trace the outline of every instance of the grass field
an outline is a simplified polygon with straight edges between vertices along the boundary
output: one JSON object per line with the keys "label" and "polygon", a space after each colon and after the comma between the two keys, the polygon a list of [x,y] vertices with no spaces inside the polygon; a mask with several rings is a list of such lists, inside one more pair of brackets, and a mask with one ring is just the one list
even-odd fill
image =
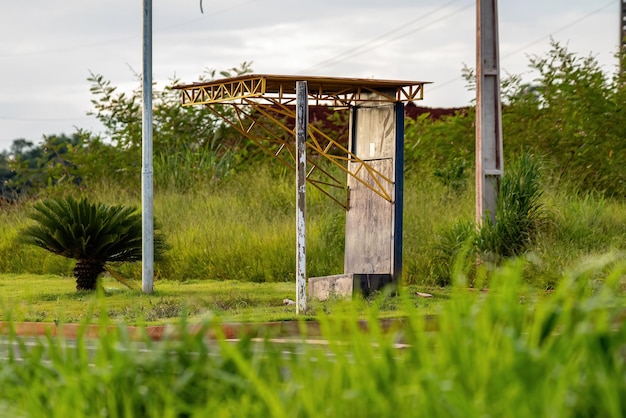
{"label": "grass field", "polygon": [[[225,321],[250,321],[254,322],[291,320],[296,318],[294,305],[283,305],[285,299],[295,299],[295,284],[287,282],[275,283],[260,283],[212,280],[179,282],[162,280],[155,283],[155,292],[151,295],[142,294],[139,290],[132,290],[108,276],[102,280],[102,291],[98,293],[76,292],[74,278],[54,275],[17,275],[5,274],[0,276],[0,319],[5,320],[45,322],[82,322],[94,320],[105,314],[111,319],[130,324],[158,324],[176,322],[183,316],[194,322],[199,322],[208,317],[216,316]],[[334,300],[325,302],[313,301],[308,302],[309,311],[305,318],[313,319],[320,314],[332,312],[336,314],[354,309],[365,311],[368,305],[375,303],[381,305],[381,317],[397,317],[407,315],[399,299],[382,294],[366,300],[356,297],[354,301]],[[424,290],[433,293],[434,298],[423,298],[415,296],[416,286],[410,286],[403,291],[414,306],[423,314],[435,314],[449,297],[450,290],[438,288]]]}
{"label": "grass field", "polygon": [[[163,261],[154,267],[158,279],[177,281],[232,280],[242,282],[293,282],[295,273],[295,219],[293,179],[289,176],[279,176],[270,170],[261,169],[253,173],[240,173],[217,185],[199,185],[194,191],[158,190],[155,196],[155,214],[172,249]],[[528,251],[529,265],[524,279],[541,289],[554,288],[566,270],[582,258],[597,256],[614,251],[626,251],[626,207],[623,202],[592,195],[574,196],[546,186],[542,201],[549,217],[538,233],[537,241]],[[445,253],[438,253],[436,249],[455,241],[454,226],[460,221],[472,221],[474,196],[471,185],[464,191],[452,191],[431,177],[412,174],[406,181],[403,244],[403,282],[410,285],[433,286],[450,279],[439,275],[449,271],[453,260]],[[344,210],[313,189],[307,196],[307,273],[311,277],[343,273],[345,217]],[[20,230],[30,222],[25,216],[33,202],[26,201],[20,205],[0,208],[0,274],[72,275],[73,261],[16,243]],[[117,185],[104,184],[88,192],[88,198],[110,204],[138,204],[138,190],[124,190]],[[137,279],[141,277],[139,264],[118,267],[125,277]]]}

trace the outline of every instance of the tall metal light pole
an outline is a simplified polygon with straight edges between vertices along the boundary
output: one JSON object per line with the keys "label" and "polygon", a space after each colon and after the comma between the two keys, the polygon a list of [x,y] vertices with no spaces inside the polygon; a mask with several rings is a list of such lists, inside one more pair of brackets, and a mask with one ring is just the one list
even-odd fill
{"label": "tall metal light pole", "polygon": [[152,124],[152,0],[143,0],[143,69],[142,84],[143,96],[142,127],[142,236],[142,292],[147,293],[153,293],[154,266],[154,247],[153,192],[152,140],[153,129]]}
{"label": "tall metal light pole", "polygon": [[476,118],[476,221],[479,226],[489,216],[495,223],[496,207],[501,179],[503,172],[503,151],[501,117],[500,84],[499,51],[497,0],[477,0],[477,95]]}

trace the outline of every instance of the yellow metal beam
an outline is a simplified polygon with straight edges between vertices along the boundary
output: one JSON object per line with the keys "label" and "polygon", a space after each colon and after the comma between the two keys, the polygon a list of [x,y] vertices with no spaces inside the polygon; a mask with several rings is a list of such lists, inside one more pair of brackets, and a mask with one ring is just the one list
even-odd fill
{"label": "yellow metal beam", "polygon": [[[384,199],[392,202],[390,191],[393,184],[393,180],[385,176],[350,151],[341,144],[332,138],[328,136],[319,129],[313,126],[309,126],[307,146],[314,154],[321,156],[346,173],[362,183]],[[286,106],[275,102],[275,107],[270,109],[278,108],[282,110],[280,113],[290,117],[295,117],[295,112]],[[358,173],[364,168],[374,180],[374,184],[369,183]],[[350,171],[347,166],[347,161],[350,161],[356,167]],[[265,111],[264,115],[269,118],[273,117],[269,111]],[[327,142],[325,146],[321,146],[322,140]],[[262,108],[262,105],[256,105],[256,108]],[[311,172],[315,171],[315,166]],[[274,119],[277,124],[279,122]]]}
{"label": "yellow metal beam", "polygon": [[262,77],[251,77],[251,78],[216,84],[203,84],[191,85],[186,88],[181,89],[183,94],[182,98],[183,102],[183,106],[198,104],[206,104],[230,102],[255,97],[262,97],[265,92],[266,79]]}
{"label": "yellow metal beam", "polygon": [[[375,103],[406,102],[423,99],[423,88],[427,82],[318,77],[258,75],[246,75],[227,79],[176,86],[182,93],[182,106],[205,105],[216,115],[259,146],[264,152],[277,158],[282,164],[295,170],[295,145],[293,141],[295,120],[296,81],[307,80],[309,98],[311,105],[327,105],[346,109],[363,102]],[[348,208],[349,193],[345,181],[341,181],[318,161],[326,161],[363,184],[382,198],[392,203],[393,179],[387,177],[350,151],[343,145],[314,126],[309,125],[307,147],[311,152],[307,154],[307,181],[343,207]],[[234,114],[211,104],[231,104],[235,109]],[[343,195],[337,196],[336,190],[341,190]]]}
{"label": "yellow metal beam", "polygon": [[242,103],[248,99],[255,98],[260,102],[267,101],[278,102],[286,105],[295,103],[295,81],[306,80],[309,86],[309,98],[314,105],[342,106],[351,106],[361,102],[408,102],[423,99],[423,88],[427,82],[346,78],[261,75],[245,75],[226,79],[175,86],[183,92],[183,107],[198,104],[229,103]]}
{"label": "yellow metal beam", "polygon": [[[232,127],[259,146],[262,151],[276,158],[281,164],[295,170],[295,154],[293,141],[284,139],[284,132],[292,134],[293,130],[268,111],[261,111],[257,108],[250,106],[236,105],[234,114],[222,111],[218,107],[208,106],[209,110],[222,119]],[[307,181],[338,204],[347,209],[347,188],[344,182],[340,180],[317,162],[314,155],[307,155]],[[340,196],[332,192],[333,189],[343,191]],[[320,178],[314,177],[314,173],[319,174]],[[276,132],[277,126],[280,132]],[[306,146],[310,148],[308,141]]]}

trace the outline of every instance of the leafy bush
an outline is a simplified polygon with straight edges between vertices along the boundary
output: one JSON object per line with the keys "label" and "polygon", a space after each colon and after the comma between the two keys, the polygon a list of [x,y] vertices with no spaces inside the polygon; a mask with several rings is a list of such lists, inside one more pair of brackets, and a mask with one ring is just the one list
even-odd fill
{"label": "leafy bush", "polygon": [[[0,190],[5,197],[30,191],[35,194],[50,186],[79,185],[83,188],[96,186],[104,179],[124,185],[129,188],[139,189],[141,172],[142,120],[141,110],[142,94],[140,85],[131,92],[121,92],[100,74],[91,74],[88,80],[91,84],[93,110],[88,113],[97,117],[106,130],[101,136],[80,130],[71,136],[61,135],[45,136],[42,144],[36,145],[26,140],[16,140],[10,152],[2,155],[0,174],[4,186]],[[157,188],[173,187],[184,190],[189,190],[199,183],[207,183],[231,173],[235,165],[241,162],[236,153],[246,147],[247,141],[216,117],[208,108],[201,106],[182,108],[180,101],[180,92],[172,89],[180,80],[172,79],[170,84],[162,88],[153,87],[153,156],[154,178]],[[221,76],[238,75],[250,72],[249,63],[244,63],[239,67],[221,72]],[[199,78],[207,80],[216,76],[215,71],[208,71]]]}
{"label": "leafy bush", "polygon": [[[530,71],[539,75],[531,83],[524,83],[522,77],[513,74],[502,80],[503,103],[502,120],[505,160],[513,160],[523,150],[543,156],[551,177],[560,181],[562,186],[571,186],[573,192],[600,192],[610,196],[626,197],[626,168],[620,163],[626,159],[626,145],[622,139],[626,136],[626,101],[625,76],[618,73],[611,80],[592,54],[582,58],[565,47],[553,39],[550,51],[544,56],[531,56],[529,62]],[[475,112],[472,106],[452,116],[434,119],[427,114],[406,122],[406,158],[408,170],[426,173],[443,170],[454,160],[474,161]],[[469,87],[474,88],[472,69],[464,69],[471,82]]]}
{"label": "leafy bush", "polygon": [[434,169],[434,176],[440,180],[444,185],[450,188],[450,190],[456,194],[466,190],[468,181],[468,174],[466,170],[468,165],[466,159],[458,157],[448,162],[445,166]]}
{"label": "leafy bush", "polygon": [[406,120],[405,133],[405,155],[407,170],[409,172],[415,171],[419,173],[436,173],[440,171],[454,173],[453,177],[462,178],[467,161],[474,161],[475,125],[474,127],[475,112],[470,109],[456,111],[455,115],[434,119],[427,113],[422,114],[416,120],[410,119]]}
{"label": "leafy bush", "polygon": [[[105,264],[113,262],[130,262],[142,260],[142,215],[135,207],[111,206],[99,203],[93,203],[84,198],[77,200],[71,197],[66,198],[49,199],[36,203],[28,217],[37,222],[22,229],[19,240],[23,243],[39,247],[57,255],[77,260],[74,272],[77,290],[95,290],[98,276],[105,271]],[[163,235],[158,231],[153,235],[154,255],[155,259],[161,258],[167,247]]]}
{"label": "leafy bush", "polygon": [[575,190],[598,191],[614,196],[626,196],[626,170],[621,162],[626,158],[626,147],[622,140],[626,135],[624,88],[619,78],[610,81],[593,56],[579,57],[557,42],[552,40],[550,52],[545,57],[535,56],[530,58],[530,69],[539,74],[537,79],[531,84],[517,83],[509,96],[510,103],[503,110],[503,129],[508,157],[520,149],[526,149],[535,154],[544,156],[550,163],[553,178],[562,180],[564,185],[572,184]]}

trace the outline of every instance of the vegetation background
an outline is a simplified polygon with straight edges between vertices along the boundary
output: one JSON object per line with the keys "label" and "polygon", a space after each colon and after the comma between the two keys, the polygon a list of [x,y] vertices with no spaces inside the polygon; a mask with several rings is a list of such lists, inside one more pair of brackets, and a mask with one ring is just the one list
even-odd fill
{"label": "vegetation background", "polygon": [[[592,57],[579,57],[555,41],[546,57],[530,57],[529,66],[539,75],[531,84],[523,84],[515,74],[503,80],[503,117],[505,169],[518,167],[517,183],[509,194],[509,202],[520,202],[520,194],[530,181],[535,193],[525,209],[530,218],[510,218],[516,229],[525,222],[525,232],[505,231],[510,236],[528,236],[514,252],[497,249],[487,233],[472,238],[473,224],[474,112],[471,107],[436,118],[427,112],[406,120],[406,160],[404,254],[404,283],[428,286],[450,285],[455,258],[469,246],[481,253],[486,266],[497,265],[513,255],[526,259],[524,278],[538,288],[552,289],[572,263],[583,257],[626,249],[626,140],[626,94],[621,77],[608,78]],[[171,80],[171,85],[154,89],[154,132],[155,214],[172,249],[156,269],[157,278],[179,281],[202,280],[231,280],[257,282],[282,282],[294,280],[295,253],[294,202],[294,176],[202,107],[180,107],[179,93],[171,88],[179,80]],[[102,136],[82,131],[45,137],[39,145],[19,138],[0,158],[2,204],[0,210],[0,273],[71,274],[74,262],[15,243],[19,233],[29,222],[25,216],[34,201],[48,197],[72,195],[110,204],[138,205],[140,201],[141,96],[139,87],[131,93],[120,92],[101,75],[93,73],[89,80],[93,97],[91,110],[107,129]],[[342,273],[343,266],[344,210],[310,187],[308,195],[308,272],[310,276]],[[345,115],[332,113],[314,118],[319,127],[345,140]],[[249,62],[218,74],[209,72],[200,77],[205,79],[251,72]],[[471,262],[464,266],[470,286],[485,286]],[[138,265],[117,266],[124,278],[140,278]],[[472,70],[464,71],[471,88]],[[503,218],[513,207],[502,206]],[[518,177],[525,168],[527,178]]]}
{"label": "vegetation background", "polygon": [[[264,300],[284,295],[294,277],[294,177],[201,108],[183,109],[170,85],[155,92],[155,213],[172,248],[157,268],[157,290],[164,287],[169,297],[155,300],[110,289],[95,296],[71,291],[71,284],[49,285],[72,273],[73,261],[17,243],[33,204],[47,197],[75,196],[112,204],[137,205],[140,200],[140,93],[121,94],[100,75],[91,76],[94,110],[108,131],[100,137],[88,132],[47,136],[41,145],[18,139],[1,158],[2,200],[0,216],[0,292],[19,291],[16,305],[0,305],[9,315],[47,317],[48,302],[76,300],[82,311],[100,311],[100,315],[64,316],[66,320],[103,325],[96,340],[80,334],[72,343],[52,336],[28,341],[13,334],[8,320],[9,337],[0,341],[0,415],[16,417],[214,417],[416,416],[617,417],[626,416],[626,322],[624,318],[626,212],[624,79],[607,79],[592,57],[579,58],[555,42],[549,56],[530,59],[539,78],[526,86],[514,75],[503,82],[505,169],[496,225],[489,224],[477,231],[473,223],[474,111],[470,108],[437,119],[427,113],[406,121],[405,286],[445,286],[446,303],[436,305],[436,330],[406,291],[392,301],[405,314],[401,328],[384,329],[378,321],[390,298],[382,297],[342,304],[346,312],[318,315],[323,345],[300,339],[281,341],[244,335],[235,342],[227,339],[212,312],[222,303],[241,311],[244,319],[258,314]],[[344,212],[313,189],[308,193],[308,274],[334,274],[342,271]],[[166,317],[179,320],[178,337],[161,341],[131,338],[126,327],[111,324],[131,299],[133,306],[121,316],[144,322]],[[208,298],[200,332],[188,333],[186,309],[175,296],[186,286],[200,282],[197,298]],[[342,135],[345,116],[334,114],[318,120],[323,128]],[[113,266],[127,278],[139,278],[138,265]],[[468,287],[490,287],[486,292],[468,291]],[[229,73],[249,72],[247,64]]]}

